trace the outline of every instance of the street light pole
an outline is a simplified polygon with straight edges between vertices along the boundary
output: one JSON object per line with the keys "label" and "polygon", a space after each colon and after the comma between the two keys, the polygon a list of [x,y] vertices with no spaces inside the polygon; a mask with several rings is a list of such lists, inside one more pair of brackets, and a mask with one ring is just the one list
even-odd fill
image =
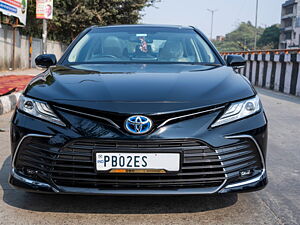
{"label": "street light pole", "polygon": [[208,9],[207,9],[210,13],[211,11],[212,16],[211,17],[211,29],[210,38],[212,41],[213,37],[213,29],[214,17],[214,13],[218,10],[214,9],[216,10]]}
{"label": "street light pole", "polygon": [[43,32],[42,36],[43,50],[43,54],[46,54],[47,52],[47,20],[45,19],[43,19]]}
{"label": "street light pole", "polygon": [[257,33],[258,35],[257,27],[258,13],[258,6],[259,0],[256,0],[256,9],[255,24],[255,35],[254,46],[254,50],[258,49],[257,48]]}

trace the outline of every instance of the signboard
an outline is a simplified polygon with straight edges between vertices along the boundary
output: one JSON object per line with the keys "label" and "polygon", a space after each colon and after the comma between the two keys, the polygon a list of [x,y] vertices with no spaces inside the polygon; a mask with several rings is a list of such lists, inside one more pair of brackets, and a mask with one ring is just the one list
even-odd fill
{"label": "signboard", "polygon": [[36,0],[36,18],[39,19],[52,19],[53,17],[53,0]]}
{"label": "signboard", "polygon": [[0,13],[1,11],[4,15],[16,17],[19,19],[22,24],[26,25],[27,4],[27,0],[0,0]]}

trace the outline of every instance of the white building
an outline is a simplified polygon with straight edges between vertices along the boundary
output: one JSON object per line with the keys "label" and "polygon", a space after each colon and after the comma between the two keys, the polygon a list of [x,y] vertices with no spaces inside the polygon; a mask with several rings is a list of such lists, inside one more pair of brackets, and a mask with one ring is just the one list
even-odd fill
{"label": "white building", "polygon": [[286,2],[282,4],[281,23],[281,27],[280,44],[279,48],[283,49],[290,48],[300,48],[300,0],[287,0]]}

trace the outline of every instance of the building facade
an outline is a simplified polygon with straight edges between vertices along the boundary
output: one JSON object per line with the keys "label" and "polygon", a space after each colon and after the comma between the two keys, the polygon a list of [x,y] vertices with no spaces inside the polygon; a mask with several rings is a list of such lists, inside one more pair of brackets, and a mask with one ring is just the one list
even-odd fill
{"label": "building facade", "polygon": [[282,4],[281,23],[281,31],[279,48],[284,49],[296,48],[300,48],[300,0],[287,0],[286,2]]}
{"label": "building facade", "polygon": [[218,35],[220,36],[216,36],[216,41],[224,41],[225,40],[225,36]]}

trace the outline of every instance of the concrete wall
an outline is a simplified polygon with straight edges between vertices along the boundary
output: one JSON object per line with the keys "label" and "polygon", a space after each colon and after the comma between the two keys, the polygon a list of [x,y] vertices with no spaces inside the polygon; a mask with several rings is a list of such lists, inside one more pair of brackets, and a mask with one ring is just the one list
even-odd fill
{"label": "concrete wall", "polygon": [[276,54],[270,53],[272,54],[241,54],[247,61],[246,66],[238,71],[244,75],[250,80],[253,85],[293,95],[300,96],[300,54]]}
{"label": "concrete wall", "polygon": [[[33,38],[32,43],[32,60],[30,64],[30,56],[29,52],[30,46],[29,37],[27,36],[20,35],[19,31],[17,28],[16,35],[15,56],[14,61],[15,65],[15,69],[22,69],[26,68],[35,67],[34,59],[37,55],[42,54],[42,39]],[[13,37],[13,31],[11,27],[6,26],[2,25],[0,29],[0,70],[7,70],[11,67],[13,46],[12,47]],[[50,53],[55,54],[58,60],[61,57],[66,48],[66,46],[58,42],[48,41],[47,46],[47,52]]]}

